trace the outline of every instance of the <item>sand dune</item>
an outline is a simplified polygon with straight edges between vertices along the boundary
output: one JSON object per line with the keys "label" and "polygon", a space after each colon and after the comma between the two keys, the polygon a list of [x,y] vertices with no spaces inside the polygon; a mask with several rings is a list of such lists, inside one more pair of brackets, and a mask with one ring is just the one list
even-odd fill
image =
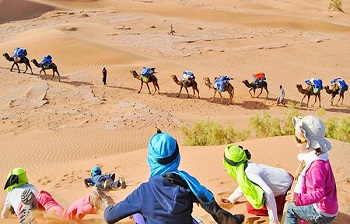
{"label": "sand dune", "polygon": [[[284,107],[276,107],[275,102],[280,84],[285,88],[287,101],[298,105],[303,96],[295,86],[299,83],[305,87],[305,80],[314,77],[323,79],[323,84],[328,86],[333,78],[341,77],[350,82],[350,67],[348,61],[350,54],[349,40],[350,28],[349,6],[344,3],[344,13],[328,10],[329,1],[307,2],[299,0],[291,2],[280,1],[268,2],[259,0],[241,1],[217,0],[201,1],[197,0],[185,1],[162,0],[142,1],[85,0],[51,1],[36,0],[30,1],[0,1],[0,52],[12,54],[14,47],[25,47],[28,51],[28,58],[40,61],[44,55],[51,54],[62,78],[60,83],[56,75],[52,81],[52,70],[47,70],[47,80],[39,73],[40,69],[31,64],[34,74],[9,72],[12,63],[0,57],[0,143],[1,163],[0,176],[4,184],[8,170],[18,166],[27,169],[30,181],[40,188],[50,191],[64,207],[91,190],[84,187],[83,178],[89,176],[91,167],[99,164],[104,172],[113,172],[126,177],[128,189],[111,193],[116,202],[121,200],[141,183],[148,180],[149,172],[146,159],[146,149],[148,140],[158,127],[176,137],[180,145],[182,157],[181,167],[197,177],[205,185],[213,191],[218,201],[229,194],[238,184],[228,176],[222,164],[222,155],[225,145],[200,147],[184,146],[185,140],[180,128],[208,118],[225,126],[229,125],[238,130],[251,129],[249,122],[251,117],[261,115],[266,111],[273,117],[283,118],[289,110]],[[294,174],[297,165],[296,156],[297,152],[292,135],[239,142],[253,152],[253,161],[284,168]],[[340,214],[334,223],[350,223],[349,172],[349,144],[331,139],[334,149],[329,153],[337,184]],[[298,111],[304,115],[318,115],[324,118],[350,116],[350,98],[346,93],[343,105],[330,106],[330,95],[322,91],[321,109],[316,105],[306,109],[306,99]],[[223,93],[223,105],[218,95],[212,102],[213,92],[203,82],[204,77],[213,78],[220,75],[228,75],[234,79],[230,81],[234,88],[234,104],[228,105],[228,92]],[[143,66],[155,67],[161,94],[149,95],[146,84],[138,95],[141,83],[130,74],[130,70],[141,71]],[[188,99],[185,89],[177,98],[180,88],[170,77],[175,74],[180,80],[183,70],[194,71],[201,98]],[[251,81],[253,73],[266,72],[269,94],[264,91],[259,98],[251,98],[247,87],[241,82],[246,79]],[[243,198],[239,204],[223,206],[232,213],[243,213],[247,215],[246,223],[268,223],[267,217],[254,217],[246,212]],[[214,223],[207,213],[195,205],[194,214],[206,223]],[[86,216],[84,223],[103,223],[102,214]],[[108,69],[107,87],[103,86],[101,70],[104,65]],[[16,217],[9,219],[0,219],[0,223],[17,223]],[[174,35],[168,35],[170,22],[175,30]],[[0,201],[4,201],[7,192],[0,191]],[[38,223],[49,223],[48,219],[40,218]],[[51,218],[50,223],[63,223]],[[132,223],[129,218],[120,223]],[[26,67],[19,64],[22,73]],[[149,84],[150,90],[154,91],[153,85]],[[311,96],[310,105],[315,100]]]}

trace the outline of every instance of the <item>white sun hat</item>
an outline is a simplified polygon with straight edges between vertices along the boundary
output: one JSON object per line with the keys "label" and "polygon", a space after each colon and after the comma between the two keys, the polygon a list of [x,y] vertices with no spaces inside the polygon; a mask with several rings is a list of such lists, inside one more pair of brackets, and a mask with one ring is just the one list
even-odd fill
{"label": "white sun hat", "polygon": [[326,133],[325,131],[325,127],[323,121],[319,118],[315,116],[311,115],[303,117],[294,117],[292,118],[293,124],[296,130],[298,130],[302,132],[307,142],[306,148],[310,150],[321,148],[322,152],[323,153],[328,152],[332,147],[331,143],[325,138]]}

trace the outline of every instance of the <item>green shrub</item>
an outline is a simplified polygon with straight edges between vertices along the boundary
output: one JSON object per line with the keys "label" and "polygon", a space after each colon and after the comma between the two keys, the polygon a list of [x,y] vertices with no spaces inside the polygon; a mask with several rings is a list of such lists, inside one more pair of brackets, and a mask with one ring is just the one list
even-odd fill
{"label": "green shrub", "polygon": [[331,9],[337,10],[343,12],[344,12],[342,8],[342,0],[331,0],[331,2],[329,4],[328,8]]}
{"label": "green shrub", "polygon": [[[225,128],[218,123],[207,119],[194,124],[192,128],[184,126],[180,127],[184,138],[184,145],[194,146],[197,145],[201,146],[210,145],[222,145],[246,140],[251,137],[262,138],[285,135],[294,135],[295,130],[292,121],[292,117],[301,116],[299,109],[295,104],[288,104],[284,119],[274,118],[266,111],[263,112],[262,116],[257,115],[250,118],[249,128],[242,131],[235,131],[234,127],[230,125]],[[350,142],[350,116],[341,118],[333,117],[325,121],[326,131],[326,137],[346,142]],[[321,118],[324,113],[324,110],[320,110],[317,115]]]}
{"label": "green shrub", "polygon": [[337,118],[329,118],[326,123],[326,137],[342,141],[346,142],[350,142],[350,115],[349,117]]}
{"label": "green shrub", "polygon": [[294,135],[294,126],[292,122],[292,118],[295,117],[301,116],[300,111],[299,113],[300,105],[301,104],[297,104],[289,103],[287,105],[287,111],[286,109],[284,120],[281,121],[282,129],[282,134],[285,135]]}
{"label": "green shrub", "polygon": [[272,118],[270,114],[267,111],[263,111],[263,114],[261,118],[259,115],[250,118],[250,125],[253,129],[255,132],[255,136],[258,138],[270,137],[274,136],[278,136],[282,135],[282,133],[280,123],[280,119],[278,118]]}
{"label": "green shrub", "polygon": [[220,145],[234,142],[239,141],[243,141],[247,139],[251,133],[247,130],[241,132],[237,131],[231,126],[225,129],[219,123],[209,120],[211,119],[207,119],[194,124],[192,128],[184,126],[180,127],[184,138],[184,145],[194,146],[195,145],[203,146],[208,145]]}

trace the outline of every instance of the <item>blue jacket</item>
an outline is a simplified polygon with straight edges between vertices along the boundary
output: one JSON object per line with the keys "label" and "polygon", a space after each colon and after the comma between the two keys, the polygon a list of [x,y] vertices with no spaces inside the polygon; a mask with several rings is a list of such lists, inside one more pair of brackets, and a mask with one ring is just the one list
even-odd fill
{"label": "blue jacket", "polygon": [[141,213],[143,216],[147,224],[175,224],[173,223],[190,224],[194,223],[191,215],[194,202],[198,202],[193,193],[188,188],[175,184],[161,176],[156,175],[150,178],[148,182],[142,184],[122,201],[113,206],[107,207],[104,213],[104,218],[107,223],[114,223],[124,218],[137,213]]}
{"label": "blue jacket", "polygon": [[85,178],[84,181],[86,187],[93,186],[97,185],[95,184],[100,184],[104,185],[103,184],[107,179],[111,181],[112,183],[115,179],[115,174],[103,174],[101,175],[97,175],[93,177],[89,178]]}

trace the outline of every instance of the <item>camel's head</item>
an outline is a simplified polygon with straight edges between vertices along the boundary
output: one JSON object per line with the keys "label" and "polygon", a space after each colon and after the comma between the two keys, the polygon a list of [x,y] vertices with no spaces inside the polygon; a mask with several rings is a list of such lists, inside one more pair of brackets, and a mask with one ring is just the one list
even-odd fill
{"label": "camel's head", "polygon": [[298,89],[303,87],[302,86],[301,84],[297,84],[296,86]]}
{"label": "camel's head", "polygon": [[205,82],[210,81],[209,77],[203,77],[203,79]]}
{"label": "camel's head", "polygon": [[9,54],[8,53],[4,53],[3,56],[5,57],[9,57]]}
{"label": "camel's head", "polygon": [[173,79],[177,77],[175,75],[171,75],[171,79],[172,77]]}

